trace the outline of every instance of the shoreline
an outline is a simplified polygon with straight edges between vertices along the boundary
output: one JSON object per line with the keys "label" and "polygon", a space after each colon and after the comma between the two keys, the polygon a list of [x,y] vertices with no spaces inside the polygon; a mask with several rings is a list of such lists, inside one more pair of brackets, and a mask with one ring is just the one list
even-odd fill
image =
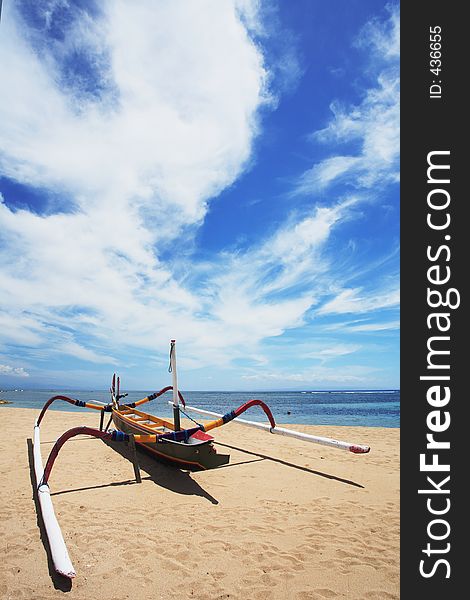
{"label": "shoreline", "polygon": [[[399,430],[401,426],[383,425],[359,425],[361,424],[348,425],[328,423],[309,423],[289,421],[276,421],[276,425],[280,427],[294,428],[299,427],[357,427],[368,429],[385,429],[390,430],[394,429]],[[49,412],[60,412],[68,414],[85,414],[80,408],[73,407],[66,403],[51,405]],[[45,402],[35,407],[29,407],[16,405],[14,400],[0,399],[0,407],[5,406],[22,410],[28,410],[35,411],[39,414]],[[202,415],[198,415],[198,419],[202,421],[210,421],[211,417]],[[151,414],[162,416],[157,410]],[[94,411],[88,410],[86,414],[93,414]],[[282,419],[282,415],[275,415],[278,419]],[[248,419],[255,420],[262,423],[259,419]],[[171,417],[170,412],[166,417]]]}
{"label": "shoreline", "polygon": [[[396,427],[380,425],[353,425],[331,424],[325,424],[303,423],[283,421],[275,424],[280,427],[295,428],[301,427],[324,428],[338,427],[341,428],[360,428],[378,430],[376,429],[393,430],[400,430],[400,426]],[[51,406],[48,410],[48,412],[71,414],[94,414],[93,410],[82,411],[78,408],[72,408],[68,410],[62,407],[58,408]],[[9,402],[4,404],[0,402],[0,407],[4,406],[10,409],[16,409],[34,411],[39,415],[42,408],[42,405],[36,408],[20,406],[14,406],[14,401],[7,401]],[[197,419],[211,421],[210,417],[199,415]],[[65,402],[64,406],[69,406]]]}
{"label": "shoreline", "polygon": [[[69,591],[71,598],[82,600],[104,595],[112,600],[140,595],[158,599],[194,598],[198,600],[232,599],[247,600],[322,600],[330,598],[353,600],[399,599],[399,428],[289,425],[300,431],[316,432],[372,446],[369,454],[359,455],[262,432],[232,422],[213,432],[218,452],[231,454],[230,464],[214,470],[190,473],[162,465],[139,452],[142,484],[135,484],[132,465],[122,453],[99,440],[81,437],[64,444],[49,480],[54,506],[77,575]],[[0,597],[47,599],[64,594],[51,576],[32,497],[32,481],[29,446],[38,410],[4,407],[4,435],[0,441],[0,463],[5,482],[0,491],[4,530],[0,545],[4,559],[1,566]],[[98,426],[98,413],[49,410],[41,426],[41,451],[44,462],[57,436],[76,425]]]}

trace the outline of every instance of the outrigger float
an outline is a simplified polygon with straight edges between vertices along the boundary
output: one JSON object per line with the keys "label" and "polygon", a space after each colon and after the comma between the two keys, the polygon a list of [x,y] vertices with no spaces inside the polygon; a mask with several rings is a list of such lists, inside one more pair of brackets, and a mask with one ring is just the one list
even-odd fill
{"label": "outrigger float", "polygon": [[[86,402],[59,395],[51,397],[45,404],[35,424],[33,457],[39,503],[54,566],[58,573],[68,578],[74,578],[76,574],[71,562],[52,504],[48,482],[55,459],[64,443],[72,437],[83,434],[112,442],[124,442],[131,446],[135,474],[137,482],[141,481],[136,451],[136,444],[159,460],[190,470],[202,470],[214,468],[228,463],[231,456],[217,453],[213,443],[215,438],[206,433],[235,419],[237,423],[266,430],[270,433],[297,438],[301,440],[348,451],[359,455],[370,452],[369,446],[354,444],[330,438],[306,434],[277,426],[269,408],[262,400],[253,399],[224,415],[188,406],[178,388],[176,365],[176,351],[175,340],[170,341],[170,365],[169,370],[172,374],[172,384],[135,402],[120,403],[128,394],[120,394],[120,378],[113,375],[111,389],[111,402],[107,404],[96,402]],[[53,447],[44,468],[40,451],[40,425],[49,406],[57,400],[61,400],[76,406],[100,411],[101,415],[99,429],[83,426],[70,429],[60,436]],[[172,389],[173,422],[138,410],[138,407],[157,398]],[[260,406],[268,419],[270,425],[239,419],[240,415],[253,406]],[[218,418],[203,424],[195,422],[185,411],[189,411]],[[181,413],[193,421],[196,426],[185,429],[181,427]],[[103,426],[105,413],[111,413],[107,425]],[[112,421],[116,429],[109,429]]]}

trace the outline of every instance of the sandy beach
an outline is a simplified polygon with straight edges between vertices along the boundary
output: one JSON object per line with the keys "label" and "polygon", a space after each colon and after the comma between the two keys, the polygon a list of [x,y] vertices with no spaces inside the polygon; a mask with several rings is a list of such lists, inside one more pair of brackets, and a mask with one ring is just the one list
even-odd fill
{"label": "sandy beach", "polygon": [[[31,440],[38,411],[2,406],[3,434],[0,443],[1,485],[0,599],[38,600],[63,597],[87,600],[94,598],[113,600],[131,598],[217,600],[320,600],[336,598],[378,600],[399,599],[399,429],[292,425],[291,429],[371,445],[370,454],[358,455],[261,432],[232,423],[213,432],[219,452],[231,453],[230,464],[215,470],[191,473],[164,466],[139,452],[142,484],[135,483],[132,464],[117,449],[96,439],[82,437],[66,442],[55,464],[50,481],[53,503],[77,576],[71,583],[54,576],[36,514],[33,490]],[[48,411],[41,427],[41,451],[44,462],[56,438],[65,430],[78,425],[98,426],[98,414]]]}

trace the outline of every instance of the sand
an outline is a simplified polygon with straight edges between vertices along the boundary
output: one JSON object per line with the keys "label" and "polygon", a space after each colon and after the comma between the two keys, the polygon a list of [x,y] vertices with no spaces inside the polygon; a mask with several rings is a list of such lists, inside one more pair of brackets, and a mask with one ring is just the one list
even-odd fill
{"label": "sand", "polygon": [[[81,437],[65,443],[49,479],[54,506],[77,576],[72,582],[54,575],[41,533],[33,497],[31,441],[37,410],[0,407],[3,425],[0,446],[1,483],[0,598],[36,600],[54,598],[118,600],[128,598],[218,600],[319,600],[339,598],[373,600],[399,599],[399,429],[290,425],[297,430],[371,445],[371,454],[360,455],[269,434],[232,423],[214,431],[218,452],[231,453],[231,464],[215,470],[191,473],[164,466],[139,453],[143,483],[135,483],[132,464],[114,448],[96,439]],[[48,411],[41,427],[41,450],[44,462],[56,438],[66,429],[79,425],[98,426],[99,414]]]}

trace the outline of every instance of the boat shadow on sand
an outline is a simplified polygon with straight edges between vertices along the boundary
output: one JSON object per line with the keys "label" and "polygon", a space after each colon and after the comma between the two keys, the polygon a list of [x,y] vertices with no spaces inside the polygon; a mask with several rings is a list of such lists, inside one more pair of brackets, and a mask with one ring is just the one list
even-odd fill
{"label": "boat shadow on sand", "polygon": [[[232,449],[248,455],[258,457],[258,460],[268,460],[285,466],[303,471],[318,476],[345,484],[360,488],[364,488],[364,486],[354,481],[320,471],[312,469],[308,467],[292,463],[282,459],[251,451],[231,445],[218,442],[216,442],[217,445],[226,448]],[[232,465],[223,465],[218,468],[224,468],[245,463],[235,463]],[[248,462],[255,462],[253,461],[245,461]]]}
{"label": "boat shadow on sand", "polygon": [[[141,471],[147,473],[147,476],[142,476],[142,480],[151,480],[157,485],[176,493],[186,495],[196,495],[207,499],[213,504],[218,504],[219,501],[202,488],[192,477],[190,471],[183,470],[179,468],[156,460],[150,456],[144,451],[139,448],[137,450],[137,459]],[[133,463],[132,451],[129,445],[105,440],[104,443],[130,462]],[[127,483],[136,483],[135,480]]]}
{"label": "boat shadow on sand", "polygon": [[[151,480],[157,485],[179,494],[200,496],[207,499],[213,504],[217,504],[220,502],[203,489],[191,476],[191,472],[180,469],[174,466],[157,461],[139,448],[137,450],[137,458],[141,473],[141,477],[142,481]],[[137,483],[136,478],[128,480],[113,482],[92,486],[77,488],[54,492],[51,492],[51,496],[59,495],[92,489],[97,489],[116,486],[133,485]],[[102,440],[102,442],[119,454],[133,465],[133,455],[130,446],[126,443],[119,443],[106,440]],[[99,439],[82,436],[77,436],[68,442],[86,442],[99,443]],[[42,441],[41,445],[55,444],[54,442]],[[33,463],[31,458],[30,463],[30,468],[33,468]]]}

